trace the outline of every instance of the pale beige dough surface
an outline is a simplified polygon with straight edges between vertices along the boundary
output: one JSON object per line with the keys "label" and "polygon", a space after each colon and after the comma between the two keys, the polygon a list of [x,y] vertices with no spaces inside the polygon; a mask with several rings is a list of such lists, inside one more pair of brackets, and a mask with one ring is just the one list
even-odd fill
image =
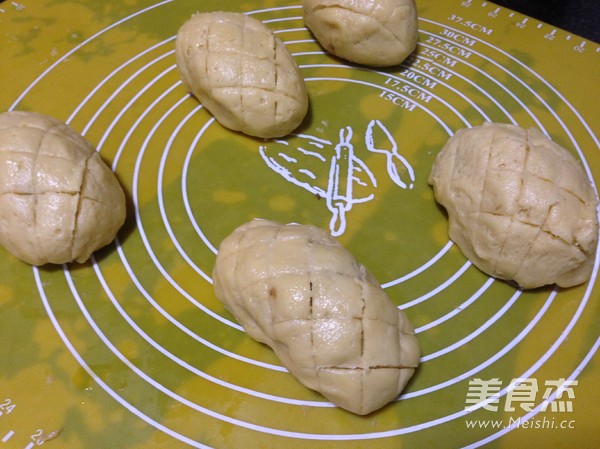
{"label": "pale beige dough surface", "polygon": [[178,69],[184,84],[206,108],[223,126],[253,136],[266,138],[281,137],[290,133],[300,125],[308,110],[308,95],[303,77],[296,63],[285,46],[265,24],[244,14],[231,12],[209,12],[195,14],[180,27],[176,40],[176,60]]}
{"label": "pale beige dough surface", "polygon": [[343,246],[323,230],[313,226],[294,224],[285,225],[266,220],[254,220],[239,227],[221,243],[213,273],[214,290],[217,296],[243,326],[249,336],[270,346],[287,369],[304,385],[319,392],[333,403],[352,412],[363,415],[378,409],[397,397],[413,374],[419,362],[420,350],[413,328],[405,314],[394,305],[375,279]]}
{"label": "pale beige dough surface", "polygon": [[303,0],[303,11],[305,23],[322,46],[332,54],[349,61],[369,66],[381,67],[397,65],[404,61],[415,49],[418,41],[418,18],[415,0]]}
{"label": "pale beige dough surface", "polygon": [[111,242],[125,219],[125,195],[115,176],[95,150],[92,144],[67,125],[51,117],[31,112],[5,112],[0,115],[0,244],[17,257],[33,266],[48,263],[84,262],[90,257],[91,253]]}
{"label": "pale beige dough surface", "polygon": [[576,285],[588,280],[592,272],[598,240],[598,201],[593,188],[582,166],[571,153],[551,140],[536,129],[526,129],[512,125],[485,122],[482,126],[459,130],[447,143],[438,155],[432,169],[429,181],[433,186],[435,198],[448,212],[450,237],[473,263],[487,274],[502,279],[516,281],[522,288],[534,288],[549,284],[565,287]]}

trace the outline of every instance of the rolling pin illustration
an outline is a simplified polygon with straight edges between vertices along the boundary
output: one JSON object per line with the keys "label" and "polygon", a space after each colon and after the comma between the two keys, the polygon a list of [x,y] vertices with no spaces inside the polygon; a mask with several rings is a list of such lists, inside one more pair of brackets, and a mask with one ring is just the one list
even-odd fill
{"label": "rolling pin illustration", "polygon": [[[397,145],[393,137],[387,128],[378,120],[371,120],[367,128],[365,135],[365,141],[367,150],[376,153],[380,153],[385,155],[387,159],[387,171],[391,180],[400,187],[404,189],[412,189],[414,186],[415,177],[413,168],[403,156],[399,154]],[[375,145],[375,133],[383,134],[384,140],[390,146],[387,148],[380,148]],[[407,172],[410,180],[408,184],[403,181],[398,166],[402,167],[401,172]]]}
{"label": "rolling pin illustration", "polygon": [[351,140],[353,133],[351,127],[348,126],[339,130],[339,141],[335,147],[334,153],[330,161],[330,168],[328,182],[327,197],[327,207],[331,211],[332,215],[330,222],[330,231],[333,236],[341,235],[345,229],[346,225],[346,214],[352,207],[355,201],[352,195],[353,187],[353,179],[352,175],[355,156]]}
{"label": "rolling pin illustration", "polygon": [[[355,204],[367,202],[374,198],[377,182],[373,173],[362,159],[356,155],[352,140],[354,133],[350,126],[345,126],[339,130],[337,143],[324,139],[302,134],[292,134],[286,140],[278,139],[259,147],[259,152],[268,167],[290,182],[326,200],[326,205],[331,214],[329,227],[331,235],[338,236],[345,232],[348,214]],[[387,161],[387,172],[392,181],[403,189],[413,189],[415,178],[413,168],[403,156],[399,154],[397,144],[388,129],[378,120],[370,120],[365,133],[365,144],[368,151],[383,154]],[[407,175],[410,181],[406,182],[402,179]]]}

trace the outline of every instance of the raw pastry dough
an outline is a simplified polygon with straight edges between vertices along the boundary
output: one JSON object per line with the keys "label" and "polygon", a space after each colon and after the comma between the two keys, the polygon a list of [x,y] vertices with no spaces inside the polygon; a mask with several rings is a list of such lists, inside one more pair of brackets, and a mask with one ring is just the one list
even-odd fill
{"label": "raw pastry dough", "polygon": [[195,13],[180,29],[176,41],[176,56],[177,66],[184,84],[223,126],[253,136],[267,138],[284,136],[298,127],[306,115],[308,108],[308,96],[304,80],[297,65],[286,47],[264,24],[253,18],[240,13],[228,12]]}
{"label": "raw pastry dough", "polygon": [[393,66],[401,63],[415,50],[418,38],[418,20],[415,0],[303,0],[304,21],[321,45],[332,54],[350,61],[369,66]]}
{"label": "raw pastry dough", "polygon": [[553,283],[566,288],[589,280],[593,266],[598,240],[597,197],[582,167],[570,153],[535,129],[524,129],[514,125],[486,123],[482,126],[459,130],[447,143],[436,158],[430,177],[436,199],[447,210],[449,221],[449,235],[467,257],[485,273],[498,278],[516,281],[522,288],[533,288]]}
{"label": "raw pastry dough", "polygon": [[419,362],[420,348],[412,326],[403,312],[394,306],[382,288],[365,267],[357,263],[350,252],[323,230],[312,226],[295,224],[283,225],[269,220],[254,220],[241,226],[225,239],[220,246],[213,275],[215,293],[253,338],[270,346],[292,374],[306,386],[319,392],[336,405],[360,415],[374,411],[396,398],[413,374]]}
{"label": "raw pastry dough", "polygon": [[31,112],[5,112],[0,115],[0,244],[17,257],[33,266],[48,263],[85,262],[93,251],[110,243],[125,220],[125,195],[115,176],[88,141],[67,125],[51,117]]}

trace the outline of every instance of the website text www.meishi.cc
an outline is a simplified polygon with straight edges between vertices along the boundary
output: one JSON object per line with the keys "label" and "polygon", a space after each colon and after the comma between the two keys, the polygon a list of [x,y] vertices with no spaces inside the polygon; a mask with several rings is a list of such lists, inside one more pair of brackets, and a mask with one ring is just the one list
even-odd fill
{"label": "website text www.meishi.cc", "polygon": [[546,417],[525,419],[521,417],[515,418],[511,417],[505,420],[499,419],[465,419],[465,425],[467,429],[500,429],[509,428],[536,429],[575,429],[575,420],[571,419],[564,419],[550,418]]}

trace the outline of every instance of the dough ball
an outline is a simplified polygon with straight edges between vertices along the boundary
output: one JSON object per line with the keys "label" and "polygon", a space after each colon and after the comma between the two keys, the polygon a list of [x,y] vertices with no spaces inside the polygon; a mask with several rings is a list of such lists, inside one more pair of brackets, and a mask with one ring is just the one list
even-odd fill
{"label": "dough ball", "polygon": [[88,141],[70,127],[56,119],[41,114],[26,112],[5,112],[0,115],[0,244],[15,256],[32,265],[51,263],[61,264],[73,261],[85,262],[94,251],[110,243],[125,220],[125,195],[115,176]]}
{"label": "dough ball", "polygon": [[239,227],[221,243],[213,273],[214,290],[217,296],[243,326],[249,336],[270,346],[287,369],[304,385],[319,392],[336,405],[362,416],[378,409],[397,397],[413,374],[419,362],[420,348],[412,326],[403,312],[394,306],[382,288],[365,267],[357,263],[350,252],[323,230],[313,226],[294,224],[285,225],[267,220],[254,220]]}
{"label": "dough ball", "polygon": [[265,138],[281,137],[291,132],[300,125],[308,110],[308,96],[304,80],[296,63],[283,43],[261,22],[244,14],[228,12],[195,13],[179,30],[176,40],[176,55],[177,67],[184,84],[204,106],[223,126],[253,136]]}
{"label": "dough ball", "polygon": [[383,67],[400,64],[416,49],[418,37],[417,8],[414,0],[303,0],[304,21],[321,45],[332,54],[349,61],[369,66]]}
{"label": "dough ball", "polygon": [[506,280],[513,280],[523,288],[534,288],[550,284],[567,287],[586,282],[591,276],[598,239],[598,200],[585,172],[573,155],[538,131],[505,124],[486,123],[481,126],[460,130],[448,141],[435,160],[429,181],[433,187],[436,200],[448,211],[450,237],[473,264],[489,275]]}

